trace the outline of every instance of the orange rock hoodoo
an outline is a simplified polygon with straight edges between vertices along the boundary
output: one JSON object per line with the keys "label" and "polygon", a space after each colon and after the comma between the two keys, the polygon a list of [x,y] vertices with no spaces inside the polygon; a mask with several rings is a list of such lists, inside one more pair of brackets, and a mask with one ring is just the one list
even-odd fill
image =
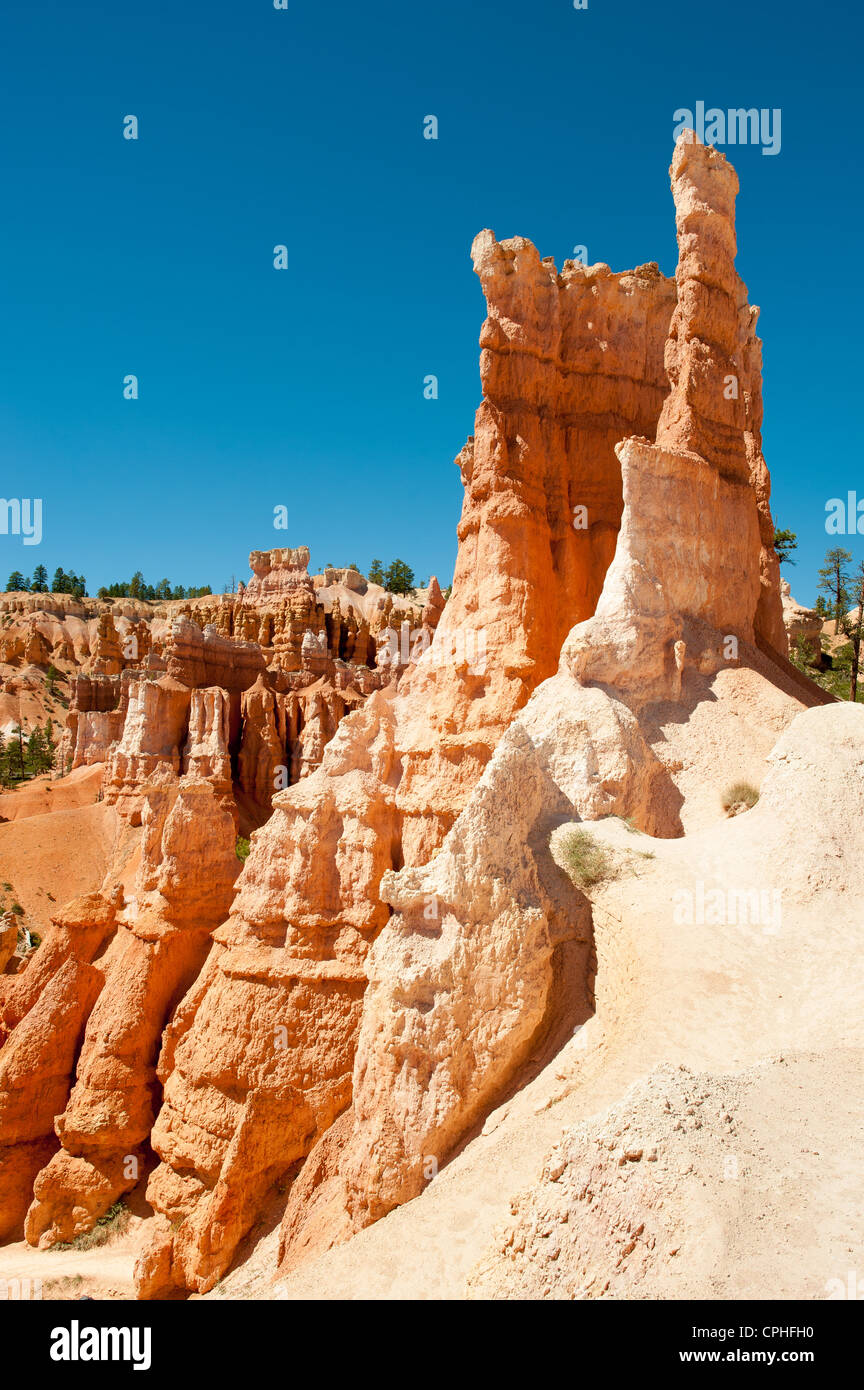
{"label": "orange rock hoodoo", "polygon": [[[526,240],[480,233],[472,252],[489,308],[481,336],[482,404],[458,461],[465,490],[452,595],[446,605],[434,580],[419,611],[370,596],[362,575],[332,571],[313,582],[305,549],[252,552],[252,578],[240,594],[191,601],[128,660],[101,618],[89,671],[77,680],[64,751],[74,764],[105,761],[104,794],[119,819],[118,859],[100,896],[70,906],[22,973],[0,979],[0,1122],[7,1235],[25,1223],[28,1241],[49,1245],[88,1227],[156,1156],[146,1193],[157,1215],[136,1272],[142,1298],[214,1287],[276,1184],[291,1184],[280,1251],[289,1263],[348,1235],[423,1189],[429,1157],[442,1164],[530,1057],[552,1043],[551,1000],[566,992],[569,1028],[590,1013],[591,923],[587,902],[549,866],[548,834],[563,818],[629,815],[657,835],[681,834],[680,765],[664,748],[676,712],[708,699],[730,635],[743,665],[786,690],[790,681],[761,430],[760,340],[734,261],[734,172],[720,153],[680,140],[672,164],[680,259],[674,282],[651,264],[623,273],[567,261],[561,273]],[[406,672],[387,639],[407,620],[418,648]],[[236,829],[252,830],[250,855],[234,885]]]}

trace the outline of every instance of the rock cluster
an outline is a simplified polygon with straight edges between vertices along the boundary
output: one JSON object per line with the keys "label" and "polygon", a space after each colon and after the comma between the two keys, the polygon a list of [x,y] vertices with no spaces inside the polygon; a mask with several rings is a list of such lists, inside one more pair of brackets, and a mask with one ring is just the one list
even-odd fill
{"label": "rock cluster", "polygon": [[[115,876],[100,892],[58,914],[51,932],[19,974],[1,979],[0,1146],[3,1156],[4,1236],[20,1229],[27,1207],[26,1238],[44,1246],[86,1231],[119,1195],[135,1186],[144,1172],[157,1088],[155,1068],[163,1027],[203,966],[214,928],[227,917],[240,864],[234,850],[238,827],[247,831],[270,817],[274,793],[316,770],[343,718],[400,672],[374,666],[369,623],[348,606],[320,603],[307,570],[308,550],[252,555],[253,580],[241,594],[216,607],[219,622],[199,624],[202,606],[153,623],[100,611],[73,648],[72,700],[60,753],[64,768],[104,762],[103,795],[123,826],[114,867],[126,882],[136,852],[141,860],[131,894],[125,901]],[[362,991],[361,947],[351,948],[345,965],[326,963],[322,977],[325,996],[344,973],[349,1037],[355,1034]],[[65,630],[52,645],[33,627],[15,650],[20,660],[38,642],[40,656],[71,640]],[[337,1109],[345,1104],[351,1057],[332,1062]],[[439,616],[437,583],[429,596],[430,624]],[[32,1104],[31,1066],[41,1074],[38,1103]],[[322,1130],[335,1112],[329,1099],[322,1109]],[[387,910],[380,905],[373,917],[379,926]],[[241,636],[250,629],[266,644]],[[358,837],[345,826],[346,844]],[[346,1028],[334,1018],[334,1036]],[[314,970],[303,989],[313,990]]]}
{"label": "rock cluster", "polygon": [[[342,718],[373,692],[400,675],[406,663],[388,661],[385,647],[376,666],[376,638],[394,618],[394,600],[388,594],[370,620],[334,595],[326,605],[319,597],[308,573],[308,549],[251,553],[252,580],[238,595],[186,606],[154,635],[144,622],[127,623],[122,641],[110,612],[99,615],[86,666],[72,678],[72,700],[60,752],[61,766],[73,770],[84,764],[105,763],[104,796],[131,825],[140,823],[144,788],[159,766],[178,774],[191,766],[204,775],[201,744],[209,744],[219,793],[231,795],[232,763],[236,763],[235,790],[245,815],[257,824],[269,814],[272,794],[320,765],[323,751]],[[435,579],[415,617],[428,644],[445,604]],[[210,727],[219,703],[218,728]],[[410,610],[396,608],[397,619]],[[197,694],[212,692],[203,703]]]}

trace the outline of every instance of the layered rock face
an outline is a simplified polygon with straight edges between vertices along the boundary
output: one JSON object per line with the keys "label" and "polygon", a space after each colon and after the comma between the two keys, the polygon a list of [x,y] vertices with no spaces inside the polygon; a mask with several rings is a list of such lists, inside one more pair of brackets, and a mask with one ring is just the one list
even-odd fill
{"label": "layered rock face", "polygon": [[310,554],[308,547],[275,549],[267,552],[254,551],[250,554],[249,561],[253,576],[246,586],[243,597],[245,603],[269,603],[274,596],[284,596],[298,589],[313,589],[308,574]]}
{"label": "layered rock face", "polygon": [[[165,1099],[150,1140],[162,1160],[148,1183],[147,1197],[162,1218],[138,1264],[139,1294],[156,1298],[178,1288],[208,1290],[222,1274],[271,1186],[291,1172],[349,1102],[354,1047],[366,980],[364,962],[368,946],[388,916],[377,888],[398,844],[393,775],[392,713],[380,693],[340,728],[325,753],[322,768],[275,798],[273,818],[255,836],[230,918],[215,934],[215,949],[205,973],[184,1000],[166,1036],[159,1069]],[[355,740],[346,730],[354,722]]]}
{"label": "layered rock face", "polygon": [[[50,718],[55,729],[63,721],[61,697],[68,692],[72,709],[82,714],[117,710],[121,673],[147,659],[153,645],[150,622],[140,617],[149,607],[130,600],[111,603],[46,594],[0,594],[0,612],[4,618],[0,635],[0,726],[6,734],[22,718],[26,730]],[[81,719],[64,742],[62,767],[66,768],[69,756],[78,757],[77,763],[99,761],[97,743],[105,746],[105,720]],[[88,703],[84,686],[90,684],[112,690],[113,696],[109,703]]]}
{"label": "layered rock face", "polygon": [[132,824],[140,824],[144,800],[144,789],[150,780],[162,770],[179,776],[181,768],[181,751],[188,733],[191,690],[185,685],[166,676],[157,681],[142,680],[131,683],[121,739],[107,757],[105,773],[105,797]]}
{"label": "layered rock face", "polygon": [[70,680],[71,694],[70,705],[59,747],[59,765],[65,771],[104,762],[112,745],[118,741],[123,731],[128,701],[128,684],[125,689],[119,678],[105,675],[91,675],[79,670]]}
{"label": "layered rock face", "polygon": [[[386,617],[394,599],[369,583],[356,571],[327,571],[315,581],[308,573],[309,549],[305,547],[251,553],[249,563],[254,575],[236,596],[223,595],[217,604],[207,599],[188,606],[187,615],[214,635],[258,645],[263,653],[260,669],[265,665],[285,673],[296,673],[300,685],[313,657],[318,656],[318,673],[332,676],[339,663],[354,666],[375,666],[376,641],[373,634],[386,626]],[[417,602],[409,599],[396,613],[410,621],[417,616]]]}
{"label": "layered rock face", "polygon": [[124,659],[118,634],[111,615],[106,612],[99,616],[95,641],[91,648],[90,672],[94,675],[119,675],[123,669]]}
{"label": "layered rock face", "polygon": [[[615,275],[603,263],[589,267],[568,260],[561,273],[523,237],[497,243],[491,232],[482,232],[471,251],[490,309],[480,340],[484,398],[476,423],[468,493],[460,529],[462,566],[485,562],[487,585],[501,572],[517,583],[523,606],[551,584],[566,597],[564,611],[544,613],[533,603],[535,622],[522,624],[525,667],[543,677],[554,669],[561,643],[569,626],[592,613],[613,554],[622,505],[620,474],[613,447],[627,434],[653,435],[667,389],[663,352],[675,301],[675,286],[652,264]],[[477,605],[486,614],[492,606],[481,591]],[[480,506],[489,491],[492,505]]]}
{"label": "layered rock face", "polygon": [[[192,770],[212,781],[221,797],[234,795],[242,815],[256,825],[268,818],[274,793],[316,769],[341,719],[373,692],[401,676],[403,664],[373,666],[375,645],[369,622],[334,598],[329,608],[319,601],[307,568],[307,548],[251,554],[252,581],[237,597],[223,596],[217,606],[199,605],[177,616],[160,640],[160,657],[149,654],[139,670],[126,670],[112,679],[113,703],[105,687],[108,675],[78,682],[64,749],[74,766],[105,756],[105,797],[129,823],[139,824],[146,786],[153,776]],[[436,580],[422,612],[430,637],[444,604]]]}
{"label": "layered rock face", "polygon": [[[339,719],[371,692],[401,677],[410,659],[410,644],[399,640],[402,626],[427,647],[444,605],[434,576],[427,591],[397,599],[350,568],[309,576],[307,548],[252,553],[253,578],[236,593],[181,601],[95,600],[52,595],[0,595],[3,629],[0,638],[0,726],[7,733],[23,718],[25,730],[50,718],[55,729],[62,720],[62,696],[68,692],[68,711],[55,766],[62,773],[105,763],[123,740],[132,683],[168,676],[190,689],[217,687],[231,695],[231,758],[236,765],[241,727],[241,697],[264,673],[273,692],[296,695],[290,703],[295,737],[276,766],[287,766],[290,781],[319,765],[321,754]],[[124,811],[141,783],[136,759],[124,767],[125,747],[112,770],[110,800]],[[261,802],[252,805],[244,788],[239,792],[250,821],[258,825],[269,813],[271,792],[286,784],[280,779]]]}
{"label": "layered rock face", "polygon": [[116,904],[97,894],[73,902],[54,917],[52,928],[24,970],[12,977],[0,977],[0,1168],[0,1239],[16,1238],[32,1196],[33,1180],[58,1146],[53,1129],[55,1116],[63,1109],[73,1077],[76,1058],[87,1020],[103,983],[102,971],[94,963],[115,931]]}
{"label": "layered rock face", "polygon": [[150,789],[144,819],[144,850],[135,895],[127,906],[101,970],[101,990],[87,1021],[72,1094],[53,1126],[62,1146],[36,1177],[26,1224],[26,1238],[32,1244],[47,1245],[70,1240],[90,1227],[121,1195],[138,1185],[146,1159],[145,1145],[155,1117],[157,1091],[155,1067],[163,1029],[174,1008],[201,969],[210,946],[210,934],[229,907],[240,866],[234,852],[235,830],[232,815],[220,803],[211,784],[190,774],[174,786]]}
{"label": "layered rock face", "polygon": [[238,870],[233,800],[218,796],[219,781],[192,773],[177,780],[159,766],[144,793],[141,862],[134,895],[125,903],[122,889],[108,881],[100,892],[72,903],[55,916],[52,929],[16,976],[0,978],[0,1127],[3,1235],[16,1233],[34,1196],[26,1224],[27,1239],[46,1246],[88,1230],[118,1196],[136,1186],[141,1177],[157,1098],[155,1063],[166,1018],[205,963],[211,932],[228,911]]}
{"label": "layered rock face", "polygon": [[257,643],[234,640],[225,637],[214,625],[208,624],[201,628],[188,617],[183,616],[173,621],[165,654],[168,674],[177,681],[189,687],[219,686],[233,692],[241,692],[249,687],[265,669],[264,655]]}
{"label": "layered rock face", "polygon": [[573,624],[592,613],[612,556],[622,508],[621,475],[613,447],[626,434],[654,433],[666,387],[662,357],[674,301],[674,285],[652,265],[615,275],[602,263],[591,267],[567,261],[561,274],[522,237],[499,243],[488,230],[477,237],[471,253],[489,305],[481,336],[481,375],[484,397],[476,416],[475,434],[457,458],[465,488],[453,592],[431,648],[399,688],[406,704],[400,721],[405,757],[400,799],[405,814],[404,853],[406,863],[423,862],[454,820],[505,728],[539,682],[555,671],[562,641]]}

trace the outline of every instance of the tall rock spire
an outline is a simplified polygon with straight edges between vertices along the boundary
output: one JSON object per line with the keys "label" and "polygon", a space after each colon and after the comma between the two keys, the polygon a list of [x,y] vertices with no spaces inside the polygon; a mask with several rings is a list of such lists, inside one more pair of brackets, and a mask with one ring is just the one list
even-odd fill
{"label": "tall rock spire", "polygon": [[748,481],[756,494],[760,540],[760,587],[754,622],[755,636],[785,657],[787,649],[769,503],[770,482],[761,447],[761,343],[755,332],[759,310],[749,305],[746,285],[736,271],[735,201],[739,186],[736,171],[720,151],[700,143],[692,131],[683,131],[676,145],[670,170],[680,258],[676,272],[677,302],[671,321],[664,359],[671,386],[658,423],[656,443],[666,449],[697,453],[728,481]]}

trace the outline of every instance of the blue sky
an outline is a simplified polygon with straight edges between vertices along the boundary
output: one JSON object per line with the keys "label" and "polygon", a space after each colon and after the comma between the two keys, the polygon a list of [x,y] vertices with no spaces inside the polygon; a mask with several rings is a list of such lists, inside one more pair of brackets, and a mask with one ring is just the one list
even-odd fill
{"label": "blue sky", "polygon": [[[0,30],[3,215],[0,221],[0,451],[3,495],[44,498],[44,542],[37,548],[0,536],[2,573],[43,563],[86,573],[89,590],[142,568],[148,580],[201,585],[246,577],[249,549],[308,543],[313,566],[404,557],[420,577],[451,579],[462,490],[452,460],[471,430],[480,392],[477,343],[484,303],[468,254],[477,231],[526,236],[560,265],[578,243],[617,270],[654,259],[671,275],[676,255],[668,168],[676,107],[782,107],[782,152],[771,158],[752,146],[728,151],[740,173],[738,266],[761,313],[765,358],[765,452],[772,475],[775,518],[799,533],[798,566],[786,571],[800,600],[814,601],[816,568],[826,551],[825,500],[864,487],[859,438],[861,178],[856,167],[861,13],[794,0],[697,6],[594,0],[581,12],[568,0],[359,4],[205,0],[91,4],[5,0]],[[273,531],[273,507],[289,506],[290,530]],[[438,115],[439,140],[422,139],[423,116]],[[123,116],[138,115],[139,140],[122,139]],[[273,245],[288,245],[289,269],[273,270]],[[138,375],[140,399],[123,400],[123,378]],[[438,375],[439,400],[423,400],[423,378]],[[862,536],[839,541],[864,559]]]}

